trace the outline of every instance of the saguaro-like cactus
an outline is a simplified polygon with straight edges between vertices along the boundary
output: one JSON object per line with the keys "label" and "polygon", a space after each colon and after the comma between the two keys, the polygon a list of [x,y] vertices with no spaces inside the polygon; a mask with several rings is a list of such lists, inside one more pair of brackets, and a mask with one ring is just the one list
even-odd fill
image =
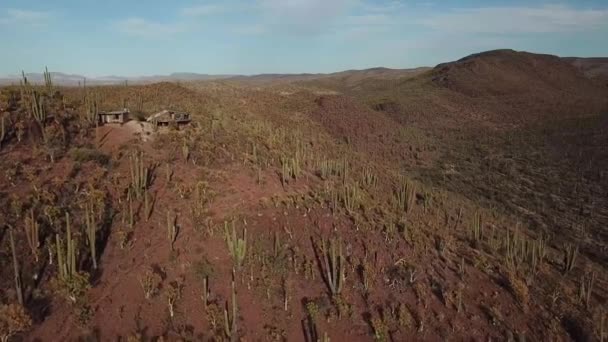
{"label": "saguaro-like cactus", "polygon": [[321,250],[324,263],[324,268],[325,278],[332,295],[339,295],[342,289],[345,276],[345,260],[342,251],[342,244],[340,240],[336,239],[331,239],[329,242],[329,249],[325,240],[322,240]]}
{"label": "saguaro-like cactus", "polygon": [[6,131],[7,131],[5,122],[5,118],[3,115],[0,119],[0,148],[2,148],[2,144],[6,136]]}
{"label": "saguaro-like cactus", "polygon": [[93,211],[93,205],[88,205],[87,203],[85,211],[86,231],[86,236],[87,236],[90,249],[90,253],[92,261],[93,267],[95,269],[97,269],[96,246],[96,237],[97,225]]}
{"label": "saguaro-like cactus", "polygon": [[232,302],[230,308],[231,312],[229,314],[229,306],[227,302],[224,311],[224,330],[226,337],[230,339],[230,341],[237,341],[237,317],[238,309],[236,298],[236,291],[234,277],[234,271],[233,269],[232,292]]}
{"label": "saguaro-like cactus", "polygon": [[171,214],[171,210],[167,210],[167,237],[169,241],[170,245],[172,251],[173,249],[174,243],[177,237],[178,231],[177,225],[176,224],[176,220]]}
{"label": "saguaro-like cactus", "polygon": [[70,215],[66,211],[66,248],[63,247],[63,242],[59,236],[59,234],[56,234],[56,250],[59,272],[61,278],[65,280],[69,279],[74,276],[77,272],[76,267],[76,241],[72,239],[71,230],[70,219]]}
{"label": "saguaro-like cactus", "polygon": [[9,231],[9,238],[10,242],[13,261],[15,287],[17,295],[18,300],[20,305],[23,305],[24,301],[23,300],[23,295],[21,279],[19,263],[18,261],[12,229],[9,225],[8,233]]}
{"label": "saguaro-like cactus", "polygon": [[147,189],[148,185],[149,177],[149,168],[145,164],[143,158],[143,152],[135,153],[130,157],[131,164],[130,167],[132,184],[131,185],[133,192],[137,198],[141,198]]}
{"label": "saguaro-like cactus", "polygon": [[39,259],[38,256],[38,249],[40,245],[39,238],[39,225],[35,217],[34,212],[34,208],[30,209],[30,213],[29,217],[25,221],[25,231],[28,244],[37,263]]}
{"label": "saguaro-like cactus", "polygon": [[86,118],[88,122],[89,121],[91,125],[96,125],[96,127],[99,123],[98,115],[99,111],[99,100],[97,95],[93,95],[87,96],[85,98]]}
{"label": "saguaro-like cactus", "polygon": [[247,248],[247,234],[246,228],[243,228],[243,233],[242,238],[237,237],[236,229],[234,221],[231,224],[231,231],[228,227],[228,222],[225,221],[225,238],[227,242],[228,248],[233,258],[235,266],[239,268],[243,265],[246,254]]}
{"label": "saguaro-like cactus", "polygon": [[52,77],[50,72],[48,71],[48,67],[45,67],[44,76],[45,86],[49,94],[52,93],[53,89]]}

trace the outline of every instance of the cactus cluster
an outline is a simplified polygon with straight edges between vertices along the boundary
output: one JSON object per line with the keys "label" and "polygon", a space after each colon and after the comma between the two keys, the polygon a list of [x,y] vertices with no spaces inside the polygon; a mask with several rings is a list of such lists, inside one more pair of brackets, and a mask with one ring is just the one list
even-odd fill
{"label": "cactus cluster", "polygon": [[397,210],[403,210],[407,213],[411,212],[414,206],[416,198],[416,188],[415,183],[405,180],[401,184],[397,191],[395,193],[395,202]]}
{"label": "cactus cluster", "polygon": [[44,76],[45,87],[47,91],[48,94],[51,94],[53,90],[53,85],[51,73],[49,72],[47,67],[45,67]]}
{"label": "cactus cluster", "polygon": [[297,179],[300,175],[302,171],[300,163],[300,159],[297,153],[294,158],[282,157],[280,158],[281,164],[281,181],[284,187],[291,179]]}
{"label": "cactus cluster", "polygon": [[471,229],[471,240],[474,246],[477,246],[481,241],[483,237],[483,228],[482,217],[481,213],[475,213]]}
{"label": "cactus cluster", "polygon": [[347,211],[348,213],[352,213],[357,210],[360,206],[360,193],[358,185],[354,184],[345,184],[342,189],[341,196],[342,203]]}
{"label": "cactus cluster", "polygon": [[33,117],[39,124],[43,129],[47,117],[47,113],[45,108],[44,97],[35,90],[31,92],[30,112]]}
{"label": "cactus cluster", "polygon": [[330,239],[328,242],[323,239],[321,242],[321,255],[323,262],[322,268],[324,272],[324,277],[332,295],[336,296],[340,294],[342,289],[345,278],[345,259],[342,252],[342,243],[340,239]]}
{"label": "cactus cluster", "polygon": [[67,211],[65,215],[66,225],[66,231],[65,250],[64,247],[63,241],[57,233],[56,235],[56,252],[59,271],[60,278],[65,280],[71,278],[77,274],[76,262],[77,248],[77,241],[72,238],[70,219],[70,215]]}
{"label": "cactus cluster", "polygon": [[321,178],[325,180],[332,176],[337,176],[342,178],[343,183],[345,183],[348,175],[349,165],[348,161],[346,159],[334,160],[326,160],[324,159],[316,162],[318,173]]}
{"label": "cactus cluster", "polygon": [[77,241],[72,236],[70,220],[70,215],[66,211],[66,240],[64,249],[64,241],[60,238],[59,234],[56,234],[56,245],[57,265],[59,272],[59,276],[57,280],[57,290],[69,300],[71,304],[83,305],[83,300],[86,292],[90,286],[89,281],[88,274],[83,272],[78,272],[77,265],[78,246]]}
{"label": "cactus cluster", "polygon": [[142,198],[149,185],[149,168],[145,165],[143,152],[134,152],[130,157],[131,188],[133,194],[138,198]]}
{"label": "cactus cluster", "polygon": [[99,99],[96,93],[93,95],[89,95],[85,97],[85,108],[86,118],[88,122],[92,125],[98,125],[99,121],[98,117],[99,109]]}
{"label": "cactus cluster", "polygon": [[39,225],[35,217],[33,208],[31,208],[29,217],[25,221],[25,233],[27,241],[36,262],[39,260],[38,255],[38,249],[40,245],[39,238]]}
{"label": "cactus cluster", "polygon": [[245,258],[247,250],[247,233],[246,228],[243,228],[242,238],[237,236],[236,228],[233,220],[231,224],[231,229],[229,229],[229,225],[226,220],[224,223],[224,233],[228,248],[233,258],[235,266],[239,268],[243,265]]}
{"label": "cactus cluster", "polygon": [[529,239],[516,231],[511,233],[507,230],[503,242],[505,253],[505,263],[512,269],[517,269],[525,263],[527,263],[531,272],[535,273],[539,266],[544,260],[546,256],[546,239],[541,237],[535,240]]}
{"label": "cactus cluster", "polygon": [[93,204],[85,204],[85,214],[86,230],[86,234],[88,241],[93,268],[97,269],[96,243],[97,225],[93,209]]}
{"label": "cactus cluster", "polygon": [[364,185],[369,188],[373,188],[377,186],[378,182],[378,177],[373,171],[370,167],[367,167],[363,169],[363,176],[362,180]]}

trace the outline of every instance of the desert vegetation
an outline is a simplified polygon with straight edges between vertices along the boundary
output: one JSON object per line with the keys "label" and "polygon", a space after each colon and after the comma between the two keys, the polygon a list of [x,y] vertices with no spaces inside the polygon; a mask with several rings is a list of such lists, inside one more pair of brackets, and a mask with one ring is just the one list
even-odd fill
{"label": "desert vegetation", "polygon": [[[566,62],[545,56],[505,52],[498,63],[493,52],[396,79],[366,78],[353,84],[330,78],[261,85],[229,81],[102,86],[61,87],[45,70],[44,84],[31,84],[24,75],[21,84],[2,88],[0,146],[0,335],[3,341],[47,339],[208,340],[404,341],[409,340],[606,340],[608,333],[606,314],[608,183],[606,168],[608,91]],[[190,125],[146,128],[146,116],[168,107],[192,113]],[[138,113],[125,125],[99,124],[98,112],[127,107]],[[538,95],[489,82],[504,73],[517,73]],[[530,64],[561,73],[560,77],[525,73]]]}

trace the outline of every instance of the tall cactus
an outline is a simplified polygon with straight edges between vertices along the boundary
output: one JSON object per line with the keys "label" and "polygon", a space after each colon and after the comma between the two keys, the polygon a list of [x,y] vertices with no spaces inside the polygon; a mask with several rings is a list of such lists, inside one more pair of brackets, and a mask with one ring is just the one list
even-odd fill
{"label": "tall cactus", "polygon": [[35,119],[38,124],[40,128],[43,140],[46,142],[45,135],[45,131],[44,131],[47,115],[44,102],[44,98],[35,90],[31,92],[30,101],[30,110],[31,116]]}
{"label": "tall cactus", "polygon": [[85,97],[86,118],[91,124],[92,125],[98,125],[99,121],[98,117],[99,109],[99,99],[96,93],[92,95],[88,96]]}
{"label": "tall cactus", "polygon": [[39,260],[38,253],[38,249],[40,245],[39,238],[39,225],[35,217],[34,212],[34,208],[30,209],[30,213],[29,217],[25,221],[25,231],[28,244],[37,263]]}
{"label": "tall cactus", "polygon": [[133,192],[137,198],[141,198],[144,194],[148,187],[149,173],[149,168],[145,165],[143,155],[143,151],[139,153],[133,153],[130,158],[131,185]]}
{"label": "tall cactus", "polygon": [[339,295],[342,289],[345,278],[345,260],[342,251],[342,242],[338,239],[331,239],[329,242],[329,250],[325,240],[321,240],[321,252],[324,263],[325,279],[332,295]]}
{"label": "tall cactus", "polygon": [[64,250],[63,242],[59,236],[59,234],[56,234],[56,251],[59,271],[61,279],[67,280],[73,277],[77,273],[76,266],[76,241],[72,239],[71,230],[70,220],[70,216],[68,212],[66,212],[66,247]]}
{"label": "tall cactus", "polygon": [[247,233],[246,228],[243,228],[243,233],[242,238],[237,237],[236,229],[234,221],[231,224],[231,231],[228,227],[228,222],[224,221],[225,229],[224,233],[230,253],[233,257],[234,263],[237,268],[239,268],[243,265],[246,254],[247,248]]}
{"label": "tall cactus", "polygon": [[232,342],[238,340],[237,331],[237,321],[238,309],[236,293],[235,280],[235,272],[233,268],[232,291],[232,301],[229,313],[229,306],[227,302],[224,311],[224,332],[227,338]]}
{"label": "tall cactus", "polygon": [[22,305],[24,304],[21,277],[19,263],[18,261],[12,229],[13,228],[9,226],[8,230],[9,234],[9,238],[10,242],[13,261],[14,271],[14,275],[15,287],[19,304]]}
{"label": "tall cactus", "polygon": [[97,269],[96,244],[96,237],[97,225],[93,211],[93,205],[88,205],[87,203],[85,210],[86,229],[86,233],[88,240],[93,267],[95,269]]}
{"label": "tall cactus", "polygon": [[53,86],[51,73],[48,71],[48,67],[45,67],[44,76],[45,85],[48,94],[51,94],[53,90]]}
{"label": "tall cactus", "polygon": [[3,115],[0,120],[0,149],[2,148],[2,144],[6,136],[6,129],[5,118]]}

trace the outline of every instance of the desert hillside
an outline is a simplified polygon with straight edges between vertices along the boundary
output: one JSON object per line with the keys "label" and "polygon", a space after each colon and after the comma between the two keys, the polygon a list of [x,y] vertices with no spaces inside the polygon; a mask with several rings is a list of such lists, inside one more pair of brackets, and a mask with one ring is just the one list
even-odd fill
{"label": "desert hillside", "polygon": [[[75,87],[27,83],[1,88],[0,183],[0,333],[9,340],[246,341],[339,341],[552,340],[600,341],[607,339],[608,257],[608,87],[574,60],[509,50],[480,53],[430,69],[396,70],[382,68],[323,75],[266,76],[172,83]],[[192,121],[186,125],[144,120],[163,109],[189,113]],[[129,121],[121,124],[100,124],[100,112],[129,108]]]}

